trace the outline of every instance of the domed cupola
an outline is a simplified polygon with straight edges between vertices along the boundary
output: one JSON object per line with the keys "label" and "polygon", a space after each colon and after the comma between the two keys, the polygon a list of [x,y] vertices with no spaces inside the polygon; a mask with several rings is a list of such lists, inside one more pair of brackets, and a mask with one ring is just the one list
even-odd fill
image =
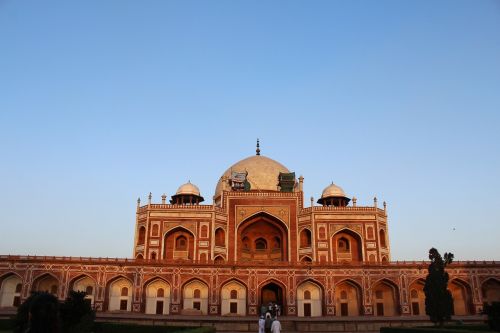
{"label": "domed cupola", "polygon": [[256,155],[244,159],[234,164],[226,170],[220,178],[217,184],[214,197],[216,205],[219,201],[223,191],[260,191],[293,192],[295,189],[295,173],[291,172],[282,164],[270,158],[260,155],[259,141],[257,141]]}
{"label": "domed cupola", "polygon": [[332,181],[332,184],[328,186],[323,190],[321,198],[316,202],[324,206],[328,206],[343,207],[347,206],[350,201],[350,198],[348,198],[342,188],[336,185]]}
{"label": "domed cupola", "polygon": [[189,181],[188,182],[180,186],[176,192],[177,193],[171,197],[170,204],[193,205],[197,205],[205,200],[200,194],[200,189]]}

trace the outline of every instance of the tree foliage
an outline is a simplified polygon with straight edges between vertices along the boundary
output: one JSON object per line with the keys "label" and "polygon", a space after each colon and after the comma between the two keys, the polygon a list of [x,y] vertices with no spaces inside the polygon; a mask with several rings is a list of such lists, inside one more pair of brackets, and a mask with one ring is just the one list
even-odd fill
{"label": "tree foliage", "polygon": [[483,313],[487,315],[488,316],[487,321],[488,325],[492,330],[500,332],[500,302],[494,302],[491,304],[485,304],[484,306]]}
{"label": "tree foliage", "polygon": [[15,321],[16,325],[14,332],[47,333],[59,332],[60,325],[59,308],[59,303],[57,299],[54,295],[44,292],[33,292],[18,309]]}
{"label": "tree foliage", "polygon": [[61,306],[60,310],[63,332],[90,332],[93,327],[95,317],[95,313],[92,309],[90,303],[85,298],[86,292],[70,291],[68,297]]}
{"label": "tree foliage", "polygon": [[85,299],[86,293],[82,292],[70,291],[68,297],[65,301],[60,303],[54,295],[44,292],[33,292],[17,310],[15,332],[28,332],[32,333],[41,332],[51,332],[76,333],[91,332],[94,324],[95,314],[91,307],[90,303]]}
{"label": "tree foliage", "polygon": [[431,248],[429,251],[429,258],[431,262],[428,269],[428,274],[425,281],[424,291],[426,299],[425,300],[425,304],[426,314],[430,316],[430,320],[434,323],[442,326],[444,322],[451,319],[453,308],[453,301],[451,293],[448,289],[449,276],[445,269],[447,265],[452,263],[454,256],[452,253],[445,253],[443,259],[436,248]]}

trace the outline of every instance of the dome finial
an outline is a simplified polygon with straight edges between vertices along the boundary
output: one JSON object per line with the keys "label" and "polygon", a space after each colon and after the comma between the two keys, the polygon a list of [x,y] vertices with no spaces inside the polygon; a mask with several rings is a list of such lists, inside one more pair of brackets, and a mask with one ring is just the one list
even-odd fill
{"label": "dome finial", "polygon": [[257,138],[256,153],[257,156],[261,155],[260,154],[260,148],[259,139]]}

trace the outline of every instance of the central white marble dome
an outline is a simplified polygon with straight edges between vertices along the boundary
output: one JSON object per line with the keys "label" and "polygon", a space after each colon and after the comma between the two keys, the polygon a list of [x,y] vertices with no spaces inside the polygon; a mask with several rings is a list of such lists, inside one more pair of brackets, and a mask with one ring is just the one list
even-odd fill
{"label": "central white marble dome", "polygon": [[231,172],[248,172],[247,179],[251,186],[251,190],[259,190],[278,191],[278,179],[279,173],[289,173],[290,171],[282,164],[270,158],[260,155],[255,155],[244,159],[234,164],[225,171],[219,180],[216,187],[215,194],[216,198],[221,195],[224,188],[224,184],[231,176]]}

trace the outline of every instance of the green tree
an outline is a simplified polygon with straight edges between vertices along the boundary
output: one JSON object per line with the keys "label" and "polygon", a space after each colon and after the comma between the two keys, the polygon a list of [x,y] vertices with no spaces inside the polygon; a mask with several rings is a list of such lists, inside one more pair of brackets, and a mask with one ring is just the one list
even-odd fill
{"label": "green tree", "polygon": [[50,332],[52,333],[59,332],[60,323],[59,312],[59,303],[57,299],[54,295],[44,292],[33,292],[18,309],[15,321],[16,322],[14,332],[18,333],[30,332],[39,333]]}
{"label": "green tree", "polygon": [[452,263],[454,256],[452,253],[444,253],[444,261],[437,249],[431,248],[429,251],[429,258],[431,262],[428,269],[428,274],[425,281],[424,292],[426,297],[425,302],[426,314],[430,316],[430,320],[437,325],[442,326],[445,321],[450,320],[453,309],[453,301],[451,293],[447,288],[448,284],[449,276],[445,269],[448,264]]}
{"label": "green tree", "polygon": [[486,304],[484,305],[483,314],[486,314],[488,317],[487,321],[488,325],[492,330],[500,332],[500,302],[492,302],[492,304]]}
{"label": "green tree", "polygon": [[84,292],[70,291],[68,297],[61,306],[60,310],[63,332],[90,332],[93,328],[95,316],[95,313],[92,309],[90,303],[85,299],[86,293]]}
{"label": "green tree", "polygon": [[48,332],[78,333],[91,332],[94,324],[95,314],[91,307],[90,303],[85,299],[86,293],[82,292],[70,291],[68,297],[64,302],[60,303],[54,295],[44,292],[33,292],[17,310],[15,331],[20,333],[29,332],[39,333]]}

